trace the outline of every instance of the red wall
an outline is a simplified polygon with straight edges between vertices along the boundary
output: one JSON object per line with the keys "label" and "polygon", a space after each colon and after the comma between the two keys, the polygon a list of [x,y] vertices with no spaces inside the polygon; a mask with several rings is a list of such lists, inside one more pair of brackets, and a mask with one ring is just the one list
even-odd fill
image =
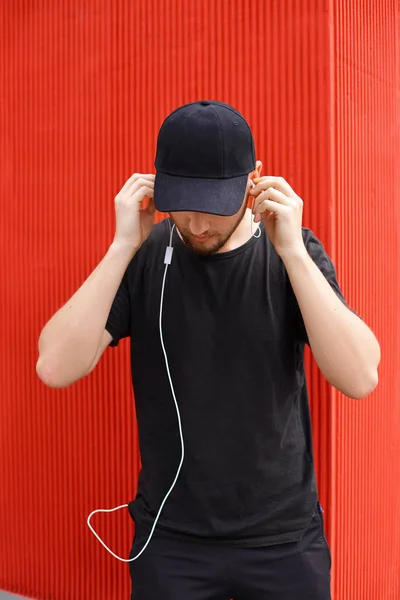
{"label": "red wall", "polygon": [[330,536],[335,552],[335,588],[338,598],[348,598],[352,600],[400,598],[400,411],[399,399],[400,379],[400,320],[398,307],[400,296],[400,208],[399,139],[400,79],[398,46],[400,39],[399,2],[377,1],[365,2],[363,11],[349,10],[348,5],[360,4],[340,0],[331,15],[332,25],[330,77],[332,88],[331,102],[332,144],[332,230],[331,247],[350,302],[374,329],[381,343],[382,357],[379,389],[363,402],[350,402],[336,393],[332,394],[328,423],[330,434],[330,463],[324,477],[330,477]]}
{"label": "red wall", "polygon": [[[359,402],[347,399],[327,385],[308,356],[308,377],[311,397],[318,479],[333,556],[332,586],[335,600],[397,600],[400,596],[400,411],[397,393],[400,387],[399,176],[396,170],[400,147],[399,138],[399,6],[395,0],[365,0],[364,4],[341,0],[275,1],[225,0],[98,0],[51,2],[22,0],[0,4],[0,241],[4,267],[1,271],[0,452],[0,588],[43,599],[114,600],[130,597],[129,567],[111,557],[87,528],[86,519],[91,510],[121,505],[134,498],[139,460],[127,341],[105,355],[94,373],[67,390],[49,390],[36,377],[37,339],[43,324],[72,294],[102,258],[114,234],[114,197],[131,172],[152,172],[157,132],[164,117],[179,104],[203,98],[221,99],[243,111],[254,132],[258,158],[264,162],[264,174],[282,174],[305,201],[304,223],[323,241],[337,266],[339,280],[349,301],[377,335],[382,347],[379,388],[367,399]],[[93,517],[92,524],[117,554],[128,557],[133,530],[129,514],[125,510]]]}

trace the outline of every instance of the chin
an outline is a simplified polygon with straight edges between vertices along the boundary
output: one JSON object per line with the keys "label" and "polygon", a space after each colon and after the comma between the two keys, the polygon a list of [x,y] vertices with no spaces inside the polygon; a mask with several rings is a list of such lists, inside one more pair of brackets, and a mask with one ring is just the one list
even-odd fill
{"label": "chin", "polygon": [[210,239],[202,243],[195,240],[190,236],[181,233],[184,242],[196,253],[200,255],[207,255],[212,254],[218,251],[222,247],[221,243],[219,239]]}
{"label": "chin", "polygon": [[214,244],[209,246],[206,245],[206,244],[202,244],[190,243],[188,244],[191,248],[196,254],[206,256],[206,255],[210,255],[216,253],[219,249],[219,245]]}

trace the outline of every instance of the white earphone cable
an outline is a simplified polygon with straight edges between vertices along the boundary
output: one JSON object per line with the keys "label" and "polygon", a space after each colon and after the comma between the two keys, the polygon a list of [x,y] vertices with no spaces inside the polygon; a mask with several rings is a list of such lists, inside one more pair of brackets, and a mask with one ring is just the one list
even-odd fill
{"label": "white earphone cable", "polygon": [[92,512],[87,519],[87,523],[92,532],[100,542],[112,556],[123,562],[130,562],[136,560],[144,551],[149,543],[164,505],[167,499],[175,485],[180,473],[184,458],[184,444],[181,418],[173,384],[169,368],[168,358],[165,348],[162,329],[162,315],[164,295],[165,284],[168,267],[171,263],[173,251],[172,242],[173,233],[175,225],[170,229],[170,244],[166,249],[164,261],[165,265],[161,293],[159,319],[159,326],[160,338],[167,372],[171,390],[177,413],[182,451],[181,460],[175,478],[160,507],[154,522],[148,539],[145,545],[137,555],[129,559],[125,559],[118,556],[104,543],[90,524],[90,520],[93,515],[98,512],[104,513],[112,512],[128,506],[128,503],[112,509],[98,509]]}
{"label": "white earphone cable", "polygon": [[[160,339],[165,361],[166,368],[169,382],[177,413],[182,452],[181,459],[175,478],[160,507],[154,522],[148,539],[145,545],[137,555],[129,559],[125,559],[118,556],[106,545],[93,528],[90,523],[91,517],[98,512],[105,513],[113,512],[123,508],[127,508],[128,504],[121,505],[115,508],[109,509],[98,509],[91,512],[87,519],[88,526],[92,532],[108,552],[117,559],[123,562],[130,562],[135,560],[143,553],[150,541],[162,510],[166,501],[173,489],[179,476],[184,459],[184,443],[181,419],[180,413],[170,372],[168,359],[165,347],[162,329],[162,316],[165,286],[167,271],[172,259],[173,250],[172,243],[173,233],[175,225],[171,228],[170,222],[170,241],[169,245],[166,249],[164,260],[165,266],[162,284],[160,303],[159,322],[159,327]],[[259,238],[261,235],[261,229],[259,225],[253,234],[253,216],[251,216],[251,233],[253,237]],[[256,185],[251,181],[253,188]]]}
{"label": "white earphone cable", "polygon": [[[251,216],[251,235],[257,239],[260,238],[262,231],[261,233],[261,228],[262,227],[258,226],[255,232],[253,234],[253,225],[254,221],[253,218],[254,218],[252,214]],[[252,188],[256,187],[254,183],[251,179],[250,181],[252,185]],[[253,205],[252,209],[254,207],[254,203],[255,199],[253,196]]]}

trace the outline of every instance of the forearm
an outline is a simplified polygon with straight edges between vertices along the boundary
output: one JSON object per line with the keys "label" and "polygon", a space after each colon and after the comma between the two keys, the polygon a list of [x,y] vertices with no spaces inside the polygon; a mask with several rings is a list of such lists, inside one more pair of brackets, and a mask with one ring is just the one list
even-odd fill
{"label": "forearm", "polygon": [[94,359],[102,337],[109,312],[117,291],[127,267],[133,255],[131,250],[121,245],[113,243],[102,260],[82,285],[61,309],[57,311],[42,330],[39,340],[39,357],[37,367],[38,374],[42,373],[47,379],[58,378],[61,371],[66,381],[82,377]]}
{"label": "forearm", "polygon": [[380,347],[374,335],[367,325],[347,308],[337,296],[304,247],[304,251],[299,251],[283,258],[284,263],[301,311],[312,352],[321,371],[327,380],[346,395],[353,398],[363,398],[376,387],[378,380],[377,368],[380,360]]}

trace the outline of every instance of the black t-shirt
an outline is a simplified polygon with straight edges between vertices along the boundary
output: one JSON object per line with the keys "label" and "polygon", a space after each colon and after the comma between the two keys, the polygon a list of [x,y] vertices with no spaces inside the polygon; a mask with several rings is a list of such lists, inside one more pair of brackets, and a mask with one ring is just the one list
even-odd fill
{"label": "black t-shirt", "polygon": [[[317,501],[310,418],[303,357],[307,336],[300,310],[283,263],[269,241],[261,224],[262,234],[234,250],[205,257],[196,255],[180,238],[175,229],[173,235],[173,257],[166,276],[162,322],[163,336],[182,424],[185,455],[180,475],[162,510],[155,532],[164,536],[240,546],[259,546],[300,540],[313,514]],[[176,409],[171,391],[159,334],[159,317],[165,250],[169,243],[171,222],[166,220],[154,226],[152,233],[128,266],[112,306],[106,326],[113,338],[112,345],[128,335],[131,339],[131,362],[142,465],[136,498],[128,506],[138,530],[150,531],[163,500],[174,480],[181,458],[181,443]],[[335,269],[321,243],[309,229],[303,228],[303,237],[307,250],[342,301],[346,304],[337,283]]]}

